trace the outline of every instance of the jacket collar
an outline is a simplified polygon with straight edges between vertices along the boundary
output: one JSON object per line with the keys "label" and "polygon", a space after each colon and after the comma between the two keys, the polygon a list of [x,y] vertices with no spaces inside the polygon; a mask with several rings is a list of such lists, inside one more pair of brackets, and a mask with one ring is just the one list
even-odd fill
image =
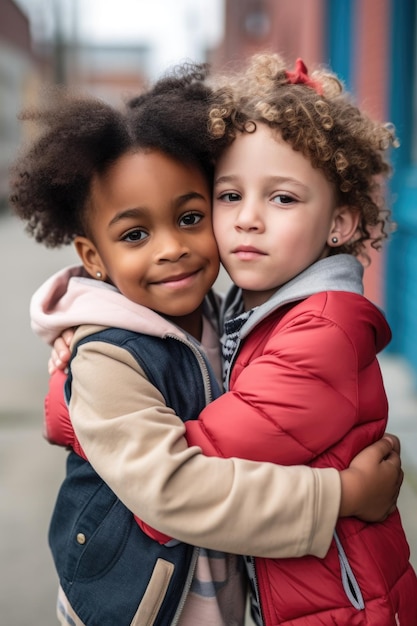
{"label": "jacket collar", "polygon": [[[364,269],[362,265],[354,256],[347,254],[338,254],[319,260],[277,290],[268,301],[256,308],[242,328],[240,335],[241,340],[255,326],[272,312],[284,305],[304,299],[316,293],[327,291],[339,291],[350,292],[363,295],[363,275]],[[226,297],[222,311],[222,319],[223,323],[243,311],[241,289],[234,286],[230,290]]]}

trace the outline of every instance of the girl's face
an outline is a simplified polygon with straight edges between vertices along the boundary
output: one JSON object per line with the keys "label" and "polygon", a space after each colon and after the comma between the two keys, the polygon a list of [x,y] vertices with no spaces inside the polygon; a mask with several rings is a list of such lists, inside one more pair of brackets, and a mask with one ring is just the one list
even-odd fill
{"label": "girl's face", "polygon": [[319,259],[327,255],[327,245],[335,227],[335,200],[333,188],[320,170],[313,168],[310,162],[302,153],[294,151],[279,135],[264,124],[258,124],[255,133],[240,133],[229,148],[224,152],[216,167],[213,206],[213,224],[221,259],[232,280],[242,289],[246,309],[262,304],[281,286]]}
{"label": "girl's face", "polygon": [[167,317],[176,317],[175,322],[185,328],[187,321],[180,319],[197,311],[217,276],[219,268],[218,252],[212,231],[211,196],[208,182],[197,167],[187,166],[157,151],[126,154],[116,161],[104,175],[94,179],[90,196],[90,209],[89,226],[92,242],[85,238],[78,238],[75,243],[87,269],[94,278],[98,271],[130,300],[150,308]]}

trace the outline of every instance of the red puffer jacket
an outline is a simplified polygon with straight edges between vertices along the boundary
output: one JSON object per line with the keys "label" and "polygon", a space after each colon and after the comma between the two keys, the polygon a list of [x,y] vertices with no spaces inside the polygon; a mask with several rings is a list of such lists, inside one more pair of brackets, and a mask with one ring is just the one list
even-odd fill
{"label": "red puffer jacket", "polygon": [[[198,421],[186,423],[188,443],[201,446],[207,455],[235,456],[287,465],[306,464],[318,467],[329,466],[343,469],[362,448],[381,437],[386,428],[388,407],[379,365],[376,356],[390,341],[390,330],[382,314],[368,300],[356,294],[341,292],[325,292],[314,295],[295,305],[286,306],[271,313],[252,330],[243,342],[233,365],[229,392],[205,408]],[[310,557],[277,560],[255,559],[255,567],[264,623],[268,626],[369,626],[417,626],[417,579],[409,561],[409,549],[397,511],[383,523],[367,524],[352,518],[339,520],[337,534],[358,585],[357,589],[342,584],[340,557],[335,540],[324,560]]]}

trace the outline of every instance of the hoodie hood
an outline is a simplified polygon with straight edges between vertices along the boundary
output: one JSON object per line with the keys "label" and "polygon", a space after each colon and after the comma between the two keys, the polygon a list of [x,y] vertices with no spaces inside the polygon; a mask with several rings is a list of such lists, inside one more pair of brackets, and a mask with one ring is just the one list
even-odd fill
{"label": "hoodie hood", "polygon": [[62,333],[66,329],[83,324],[88,324],[117,327],[154,336],[163,337],[169,335],[175,335],[182,339],[187,336],[176,326],[155,312],[131,301],[124,296],[113,286],[91,278],[86,272],[82,266],[70,266],[51,276],[34,294],[31,299],[30,306],[31,327],[35,334],[51,345]]}
{"label": "hoodie hood", "polygon": [[[363,266],[354,256],[346,254],[340,254],[324,258],[316,262],[277,290],[266,302],[255,309],[241,330],[240,337],[246,336],[251,329],[273,311],[284,305],[304,299],[316,293],[328,291],[339,291],[350,292],[363,295]],[[224,304],[223,315],[223,322],[235,317],[237,304],[242,301],[241,290],[233,286],[228,294]]]}

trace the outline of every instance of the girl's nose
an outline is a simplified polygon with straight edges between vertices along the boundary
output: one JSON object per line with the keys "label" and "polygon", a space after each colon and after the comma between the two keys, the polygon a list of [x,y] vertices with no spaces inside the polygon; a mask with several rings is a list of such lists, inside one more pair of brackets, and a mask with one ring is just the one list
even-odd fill
{"label": "girl's nose", "polygon": [[162,262],[166,261],[170,262],[174,262],[185,256],[189,253],[189,248],[179,233],[174,234],[172,233],[166,233],[159,236],[158,241],[158,261]]}
{"label": "girl's nose", "polygon": [[237,230],[252,231],[263,231],[264,227],[260,205],[254,201],[247,201],[240,206],[240,209],[236,217],[235,226]]}

